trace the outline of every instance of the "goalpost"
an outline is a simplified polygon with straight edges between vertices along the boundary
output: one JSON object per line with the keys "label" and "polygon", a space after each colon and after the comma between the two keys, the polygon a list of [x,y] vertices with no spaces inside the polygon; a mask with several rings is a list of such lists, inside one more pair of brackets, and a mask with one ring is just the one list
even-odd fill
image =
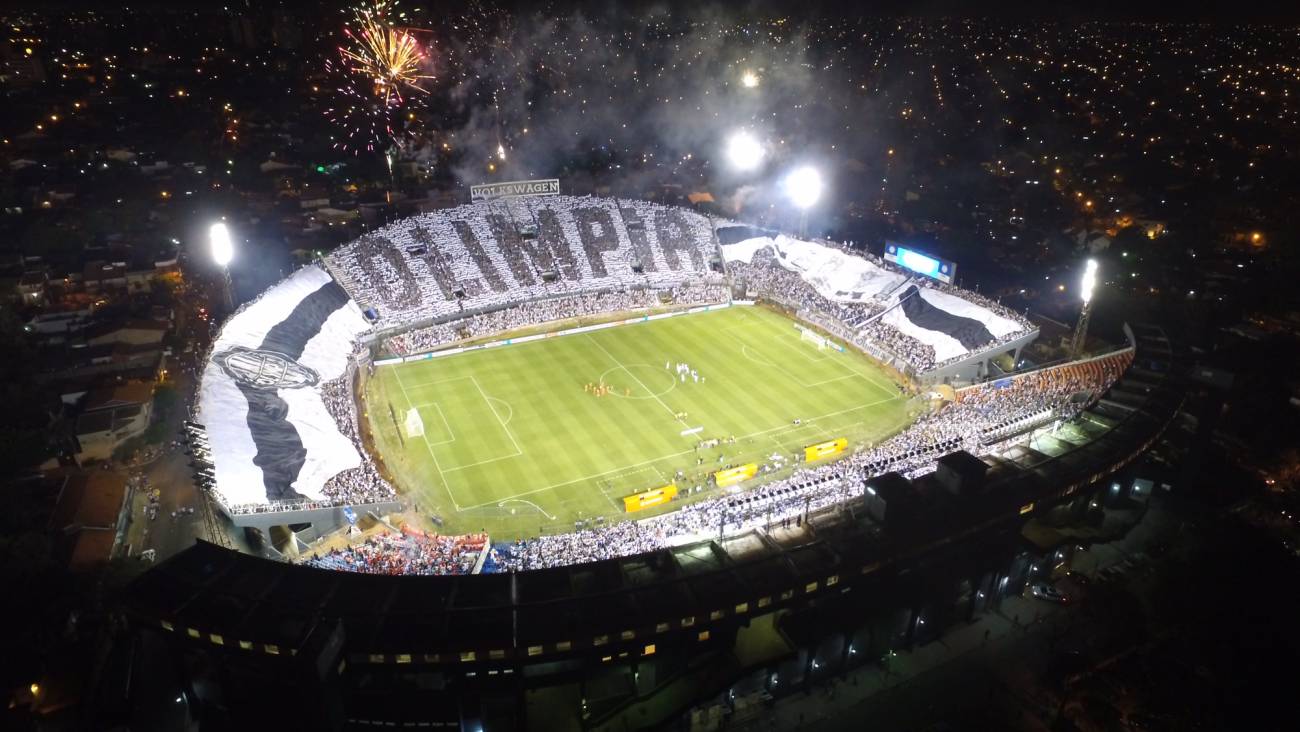
{"label": "goalpost", "polygon": [[407,411],[404,428],[407,437],[411,438],[423,436],[425,431],[422,419],[417,409],[412,408]]}
{"label": "goalpost", "polygon": [[801,331],[801,340],[807,342],[811,343],[817,346],[819,350],[826,350],[830,345],[829,341],[824,337],[809,329],[801,326],[795,326]]}

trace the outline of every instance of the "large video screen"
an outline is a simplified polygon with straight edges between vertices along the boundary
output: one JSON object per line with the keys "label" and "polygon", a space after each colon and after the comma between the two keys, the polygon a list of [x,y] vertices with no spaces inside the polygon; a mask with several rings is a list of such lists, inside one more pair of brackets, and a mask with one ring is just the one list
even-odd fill
{"label": "large video screen", "polygon": [[956,267],[955,263],[928,255],[901,245],[887,243],[885,248],[884,259],[907,269],[949,284],[953,282]]}

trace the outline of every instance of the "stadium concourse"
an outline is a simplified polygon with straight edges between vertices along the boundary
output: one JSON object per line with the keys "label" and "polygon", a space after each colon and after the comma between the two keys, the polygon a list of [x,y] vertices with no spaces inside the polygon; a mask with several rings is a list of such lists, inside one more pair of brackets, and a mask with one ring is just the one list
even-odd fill
{"label": "stadium concourse", "polygon": [[[554,196],[476,203],[406,219],[378,230],[287,277],[226,321],[204,368],[196,414],[212,446],[217,501],[230,517],[337,506],[364,506],[398,498],[362,443],[355,386],[358,372],[463,341],[584,316],[725,302],[741,286],[750,298],[782,304],[923,384],[925,374],[953,362],[984,357],[1002,345],[1037,334],[1027,319],[975,294],[913,275],[875,257],[824,243],[802,241],[703,216],[687,209],[620,199]],[[861,490],[862,478],[892,470],[915,476],[931,471],[937,458],[960,448],[982,455],[998,451],[1003,440],[1044,424],[1070,419],[1099,398],[1127,366],[1132,347],[1090,362],[1066,365],[969,386],[898,435],[849,457],[733,496],[716,496],[661,516],[508,543],[402,537],[369,540],[361,549],[307,560],[333,569],[422,572],[517,571],[591,561],[661,548],[710,534],[799,519],[802,514],[834,505]],[[463,562],[465,547],[479,547],[479,560]]]}

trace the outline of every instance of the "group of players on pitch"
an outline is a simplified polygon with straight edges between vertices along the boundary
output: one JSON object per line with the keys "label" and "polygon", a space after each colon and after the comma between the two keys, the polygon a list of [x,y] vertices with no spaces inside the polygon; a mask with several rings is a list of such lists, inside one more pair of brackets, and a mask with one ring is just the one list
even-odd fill
{"label": "group of players on pitch", "polygon": [[[602,382],[600,383],[588,383],[584,385],[584,390],[588,393],[592,394],[597,397],[601,397],[613,393],[613,387]],[[624,388],[624,396],[631,397],[630,388]]]}
{"label": "group of players on pitch", "polygon": [[[675,368],[677,377],[685,384],[688,377],[695,383],[705,383],[705,377],[699,375],[698,371],[692,368],[686,363],[676,363]],[[597,397],[607,396],[615,393],[615,388],[603,382],[595,383],[588,382],[584,386],[584,391]],[[671,362],[665,362],[665,371],[672,371],[674,367]],[[625,387],[623,396],[631,397],[631,389]],[[685,417],[684,413],[677,418]]]}
{"label": "group of players on pitch", "polygon": [[[684,384],[688,376],[696,383],[700,383],[704,380],[695,369],[691,368],[689,364],[685,363],[678,363],[676,366],[676,374]],[[671,370],[670,366],[670,362],[665,362],[665,370]]]}

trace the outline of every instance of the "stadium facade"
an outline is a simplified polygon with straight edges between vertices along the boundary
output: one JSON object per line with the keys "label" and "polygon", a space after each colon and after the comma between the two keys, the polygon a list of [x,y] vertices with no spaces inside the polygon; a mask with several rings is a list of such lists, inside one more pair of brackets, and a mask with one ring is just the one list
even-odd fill
{"label": "stadium facade", "polygon": [[[687,308],[721,298],[765,299],[878,359],[923,391],[944,383],[975,418],[971,434],[791,479],[804,508],[778,522],[734,520],[744,498],[724,505],[718,533],[661,543],[655,551],[527,572],[421,577],[376,576],[275,562],[200,543],[139,578],[129,590],[128,612],[136,630],[166,650],[191,701],[206,718],[232,724],[305,723],[330,729],[393,726],[536,728],[553,712],[582,727],[663,722],[684,711],[673,685],[691,685],[690,700],[748,678],[775,695],[934,637],[949,625],[995,609],[1000,598],[1020,592],[1044,559],[1020,535],[1025,523],[1049,511],[1081,512],[1114,496],[1108,478],[1144,452],[1168,425],[1182,400],[1174,351],[1157,329],[1124,327],[1129,344],[1112,353],[1023,375],[998,373],[997,356],[1014,363],[1038,332],[1028,321],[983,298],[827,243],[807,242],[642,201],[557,196],[478,203],[392,224],[295,273],[226,321],[204,373],[197,413],[213,463],[210,490],[237,526],[314,524],[306,539],[341,524],[345,506],[386,514],[400,504],[361,444],[355,387],[360,372],[457,344],[453,323],[479,314],[604,292],[638,290],[672,293],[665,301]],[[1041,383],[1061,397],[1013,409],[988,407]]]}

